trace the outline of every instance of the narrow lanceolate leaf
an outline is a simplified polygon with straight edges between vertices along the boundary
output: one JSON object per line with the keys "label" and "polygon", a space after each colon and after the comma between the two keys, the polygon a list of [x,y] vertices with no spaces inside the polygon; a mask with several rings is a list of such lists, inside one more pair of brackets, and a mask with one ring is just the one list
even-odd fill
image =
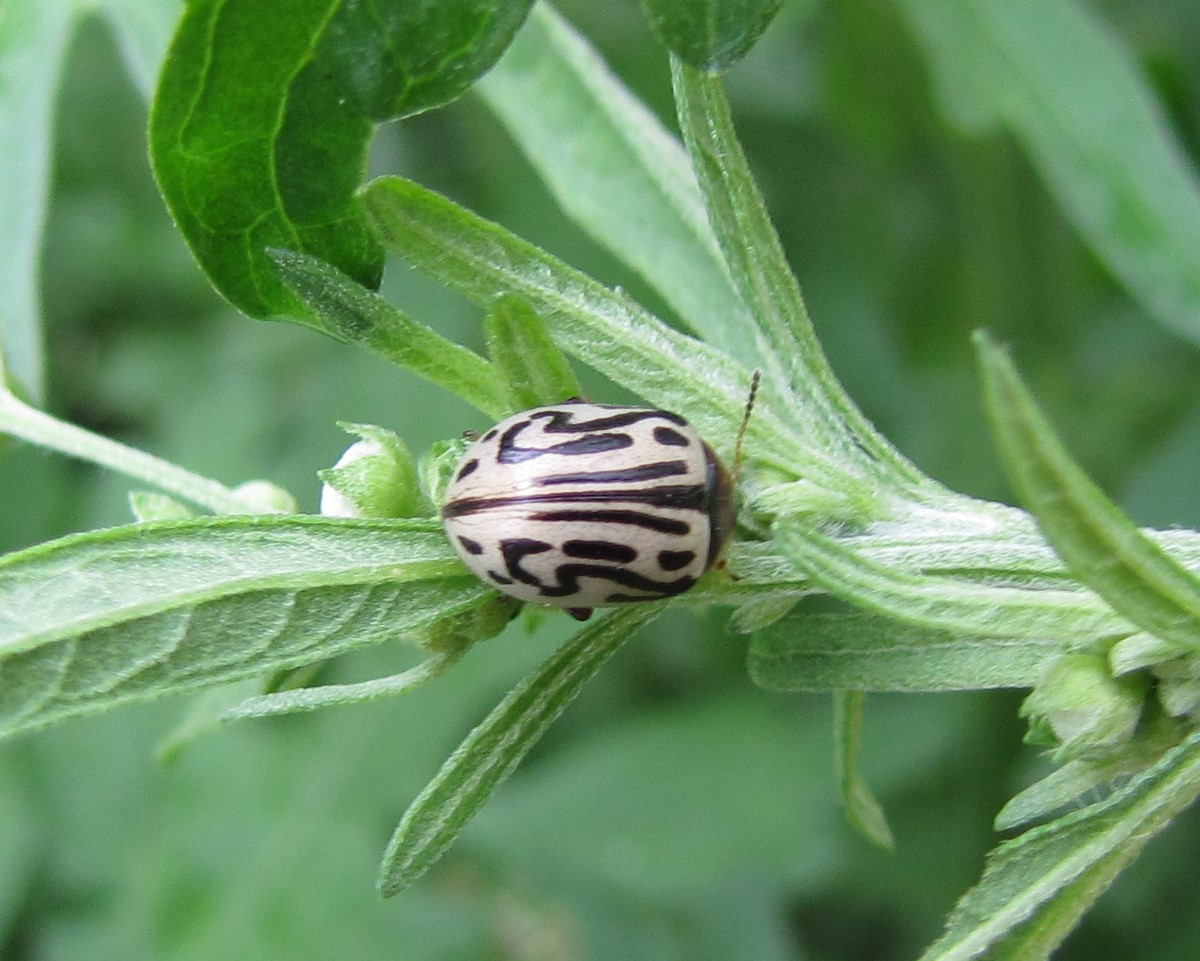
{"label": "narrow lanceolate leaf", "polygon": [[1200,650],[1200,579],[1146,536],[1100,491],[1071,459],[1032,400],[1004,352],[982,334],[977,339],[989,416],[1012,483],[1048,540],[1075,575],[1139,628],[1173,644]]}
{"label": "narrow lanceolate leaf", "polygon": [[778,522],[774,528],[776,541],[797,568],[830,593],[858,607],[917,626],[986,637],[1002,637],[1048,642],[1085,641],[1130,632],[1130,625],[1098,597],[1085,589],[1009,587],[975,583],[950,577],[915,574],[873,562],[851,546],[794,519]]}
{"label": "narrow lanceolate leaf", "polygon": [[366,227],[354,195],[365,173],[367,145],[377,123],[441,105],[459,95],[495,62],[523,20],[532,0],[459,0],[398,4],[366,4],[344,0],[195,0],[188,4],[161,75],[151,117],[149,146],[159,184],[173,217],[211,281],[233,304],[254,317],[304,313],[278,280],[262,252],[272,246],[305,251],[331,263],[364,285],[376,286],[382,266],[382,252]]}
{"label": "narrow lanceolate leaf", "polygon": [[516,297],[503,297],[496,302],[485,318],[484,325],[489,354],[508,389],[512,412],[561,402],[582,396],[582,390],[566,358],[554,343],[542,319],[526,302]]}
{"label": "narrow lanceolate leaf", "polygon": [[[496,225],[415,184],[389,176],[375,181],[362,193],[367,214],[386,246],[426,273],[454,287],[486,309],[504,292],[517,295],[538,311],[558,346],[660,407],[684,413],[717,450],[731,451],[750,383],[750,373],[718,351],[668,327],[629,298],[611,290]],[[806,475],[834,486],[845,484],[844,473],[830,466],[818,453],[803,447],[772,409],[772,398],[761,395],[747,432],[747,453],[787,471],[803,469]]]}
{"label": "narrow lanceolate leaf", "polygon": [[475,813],[508,777],[553,721],[563,712],[584,684],[635,631],[661,611],[661,604],[638,604],[602,616],[572,637],[532,674],[513,689],[480,725],[473,730],[406,812],[390,842],[382,863],[378,886],[384,897],[398,893],[425,873],[448,849]]}
{"label": "narrow lanceolate leaf", "polygon": [[1004,123],[1022,143],[1069,218],[1130,292],[1161,322],[1196,341],[1200,333],[1200,184],[1131,55],[1097,19],[1090,6],[1073,0],[905,0],[901,4],[926,50],[948,112],[969,129]]}
{"label": "narrow lanceolate leaf", "polygon": [[500,375],[493,365],[476,353],[439,335],[327,263],[309,255],[274,248],[266,253],[286,286],[307,307],[317,326],[338,339],[356,343],[457,395],[496,420],[509,413],[508,395]]}
{"label": "narrow lanceolate leaf", "polygon": [[658,38],[678,57],[697,70],[714,73],[726,70],[745,55],[769,25],[779,10],[782,0],[642,0],[642,4]]}
{"label": "narrow lanceolate leaf", "polygon": [[122,527],[69,537],[0,559],[0,733],[5,735],[62,718],[188,688],[248,677],[324,659],[349,649],[421,631],[441,617],[461,612],[491,595],[486,587],[465,572],[435,521],[355,521],[295,516],[208,518]]}
{"label": "narrow lanceolate leaf", "polygon": [[894,839],[882,807],[859,772],[858,765],[861,743],[865,697],[861,691],[843,690],[834,693],[834,713],[835,762],[842,800],[848,821],[858,829],[867,839],[880,846],[889,849],[894,848]]}
{"label": "narrow lanceolate leaf", "polygon": [[686,152],[652,112],[621,83],[584,39],[547,5],[538,5],[502,60],[476,88],[507,129],[564,211],[610,252],[646,279],[689,328],[751,369],[762,365],[754,339],[745,336],[751,322],[745,306],[736,292],[710,226]]}
{"label": "narrow lanceolate leaf", "polygon": [[748,654],[748,670],[755,683],[767,689],[792,692],[848,689],[868,691],[918,692],[1033,687],[1047,662],[1061,651],[1060,641],[1053,637],[1042,639],[979,636],[910,625],[876,614],[853,612],[846,613],[792,614],[754,635]]}
{"label": "narrow lanceolate leaf", "polygon": [[40,399],[43,386],[43,366],[38,264],[50,171],[50,145],[54,127],[54,102],[64,53],[79,7],[68,0],[8,0],[0,5],[0,172],[0,295],[0,375],[35,399]]}
{"label": "narrow lanceolate leaf", "polygon": [[1119,777],[1123,778],[1148,766],[1150,759],[1141,759],[1131,751],[1114,759],[1094,760],[1077,759],[1068,762],[1037,782],[1024,789],[1008,801],[996,815],[992,826],[998,831],[1008,831],[1049,817],[1070,805],[1078,806],[1079,798],[1095,799],[1097,789]]}
{"label": "narrow lanceolate leaf", "polygon": [[997,848],[979,884],[964,896],[950,917],[946,934],[923,955],[920,961],[966,961],[977,958],[1037,961],[1047,958],[1090,906],[1147,843],[1200,794],[1200,733],[1167,752],[1158,762],[1103,801],[1036,828]]}
{"label": "narrow lanceolate leaf", "polygon": [[680,124],[716,235],[740,296],[750,309],[754,324],[752,332],[763,360],[766,386],[789,399],[785,411],[792,429],[820,448],[837,450],[841,460],[857,462],[866,472],[879,473],[881,465],[910,481],[920,476],[872,427],[844,392],[833,373],[816,338],[799,289],[735,133],[720,79],[703,75],[676,59],[672,63],[675,95]]}

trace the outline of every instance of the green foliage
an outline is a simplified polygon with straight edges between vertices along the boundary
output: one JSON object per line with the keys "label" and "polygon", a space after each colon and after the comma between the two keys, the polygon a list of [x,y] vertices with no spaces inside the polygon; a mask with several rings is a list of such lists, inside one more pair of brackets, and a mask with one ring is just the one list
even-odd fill
{"label": "green foliage", "polygon": [[[1183,440],[1196,368],[1166,330],[1195,334],[1197,192],[1180,143],[1197,142],[1200,92],[1169,37],[1193,35],[1179,10],[1152,52],[1132,46],[1145,25],[1106,32],[1078,5],[905,3],[892,10],[792,5],[765,35],[779,3],[645,4],[668,57],[599,4],[573,11],[622,74],[661,111],[673,95],[682,143],[549,5],[489,2],[288,5],[110,0],[97,5],[137,90],[148,96],[175,15],[183,14],[151,107],[150,153],[177,232],[157,207],[133,215],[87,186],[119,163],[87,127],[126,81],[96,27],[69,46],[84,4],[0,4],[0,152],[14,174],[0,189],[8,232],[0,308],[0,431],[115,472],[90,482],[12,444],[0,460],[5,557],[0,558],[0,734],[90,715],[0,749],[0,948],[50,957],[217,957],[437,956],[798,958],[933,957],[1192,957],[1196,922],[1166,901],[1195,887],[1193,850],[1151,848],[1105,902],[1099,896],[1195,798],[1200,687],[1200,533],[1140,529],[1101,490],[1137,489],[1156,442]],[[463,450],[462,429],[564,397],[637,398],[681,412],[731,458],[753,369],[764,378],[737,469],[740,526],[725,563],[672,603],[601,612],[584,628],[505,599],[466,573],[443,536],[435,509]],[[1021,510],[973,495],[998,491],[962,369],[974,325],[1013,341],[1050,416],[1039,411],[1003,351],[979,335],[984,404]],[[449,103],[510,48],[476,89],[549,191],[543,194],[476,103],[374,135],[379,122]],[[180,234],[218,290],[250,315],[297,318],[313,330],[245,325],[200,287]],[[18,398],[41,383],[40,292],[47,303],[53,410],[87,422],[74,425]],[[834,692],[832,766],[826,705],[752,692],[727,626],[749,636],[749,679],[770,692]],[[378,870],[389,911],[364,908],[363,888],[404,799],[412,798]],[[998,847],[965,897],[992,818],[1000,829],[1036,824]],[[1004,688],[1030,690],[1019,712],[1014,698],[888,696]],[[174,724],[149,700],[202,687]],[[1031,769],[1014,714],[1057,768]],[[336,422],[351,419],[360,440],[337,467]],[[414,267],[375,291],[385,250]],[[839,797],[848,824],[892,854],[878,855],[831,821]],[[925,65],[957,134],[940,122],[925,89]],[[1062,423],[1096,483],[1068,455],[1050,422]],[[116,474],[136,480],[129,526]],[[124,165],[115,180],[149,186],[147,171]],[[62,119],[49,98],[66,68]],[[45,157],[57,134],[55,194]],[[46,236],[45,285],[33,255]],[[1188,469],[1178,504],[1195,499]]]}
{"label": "green foliage", "polygon": [[1003,123],[1020,139],[1063,208],[1113,272],[1158,320],[1194,341],[1200,339],[1200,263],[1194,253],[1200,246],[1200,184],[1171,142],[1160,113],[1128,57],[1082,4],[1071,2],[1048,6],[1035,0],[940,0],[934,3],[907,1],[902,5],[928,53],[948,115],[972,130]]}
{"label": "green foliage", "polygon": [[338,0],[272,3],[206,0],[189,4],[164,65],[151,117],[150,146],[160,187],[179,228],[215,286],[238,308],[255,317],[290,315],[309,321],[307,312],[281,288],[263,254],[270,247],[294,248],[321,257],[369,287],[379,284],[382,252],[367,231],[353,195],[365,172],[368,143],[377,123],[427,110],[456,98],[493,64],[519,26],[533,0],[460,0],[383,5],[380,9]]}

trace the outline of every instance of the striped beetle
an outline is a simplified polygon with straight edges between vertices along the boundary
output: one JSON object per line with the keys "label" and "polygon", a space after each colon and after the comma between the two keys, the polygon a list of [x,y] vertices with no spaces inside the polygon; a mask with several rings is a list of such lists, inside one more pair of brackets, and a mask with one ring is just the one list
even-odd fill
{"label": "striped beetle", "polygon": [[[459,556],[477,576],[517,599],[563,608],[580,621],[588,618],[595,607],[667,598],[690,589],[719,560],[734,531],[733,479],[713,450],[682,416],[662,410],[571,401],[527,410],[501,421],[467,449],[447,490],[442,512],[444,527]],[[758,380],[756,373],[746,411],[748,418]]]}

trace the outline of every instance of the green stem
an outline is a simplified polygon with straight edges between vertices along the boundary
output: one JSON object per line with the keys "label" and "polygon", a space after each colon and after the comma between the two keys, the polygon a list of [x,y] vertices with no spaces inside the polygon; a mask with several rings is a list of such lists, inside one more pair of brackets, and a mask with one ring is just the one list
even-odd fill
{"label": "green stem", "polygon": [[261,513],[261,507],[257,509],[220,483],[188,471],[169,462],[55,418],[24,403],[0,386],[0,431],[42,447],[108,468],[148,483],[220,514]]}

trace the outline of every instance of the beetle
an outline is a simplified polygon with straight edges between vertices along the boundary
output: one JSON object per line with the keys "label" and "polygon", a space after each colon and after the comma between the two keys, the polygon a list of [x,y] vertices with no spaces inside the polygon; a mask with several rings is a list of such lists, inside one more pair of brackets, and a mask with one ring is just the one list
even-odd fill
{"label": "beetle", "polygon": [[710,446],[681,415],[658,409],[572,401],[519,412],[495,425],[466,450],[447,489],[441,513],[445,530],[459,556],[478,577],[519,600],[564,608],[579,621],[589,618],[593,608],[669,598],[691,588],[701,575],[717,564],[734,531],[735,515],[732,476]]}

